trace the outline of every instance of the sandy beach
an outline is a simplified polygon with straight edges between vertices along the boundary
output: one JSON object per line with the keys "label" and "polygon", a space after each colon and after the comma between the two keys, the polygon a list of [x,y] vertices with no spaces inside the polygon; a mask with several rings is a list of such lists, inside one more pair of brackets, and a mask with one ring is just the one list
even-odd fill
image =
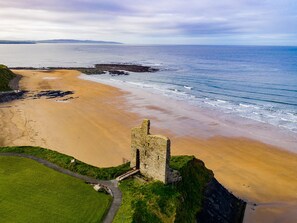
{"label": "sandy beach", "polygon": [[[73,99],[65,101],[44,98],[36,99],[31,98],[0,104],[0,127],[2,131],[0,137],[0,146],[30,145],[35,146],[40,146],[71,155],[87,163],[101,167],[117,165],[130,158],[130,129],[140,123],[144,116],[135,112],[131,112],[131,108],[126,99],[131,94],[113,87],[93,82],[79,79],[80,72],[66,70],[50,71],[18,71],[16,73],[23,76],[20,82],[20,89],[36,92],[43,90],[53,90],[74,91]],[[160,133],[168,135],[172,142],[172,155],[194,155],[205,162],[206,166],[214,171],[216,178],[228,189],[233,193],[249,202],[244,222],[278,222],[291,223],[296,222],[297,216],[297,154],[251,139],[240,137],[229,137],[217,135],[208,138],[177,134],[173,131],[154,127],[154,120],[152,120],[152,133]],[[162,106],[149,109],[162,110]]]}

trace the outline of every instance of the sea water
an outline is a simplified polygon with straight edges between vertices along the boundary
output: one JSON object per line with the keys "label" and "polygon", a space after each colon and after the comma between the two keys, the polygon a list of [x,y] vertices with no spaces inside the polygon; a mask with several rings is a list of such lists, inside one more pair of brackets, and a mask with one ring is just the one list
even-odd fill
{"label": "sea water", "polygon": [[160,72],[152,73],[131,73],[127,76],[96,75],[91,78],[111,83],[141,89],[176,100],[185,102],[195,106],[215,110],[221,113],[249,119],[277,127],[297,134],[297,47],[257,46],[169,46],[155,45],[148,46],[136,45],[95,45],[63,44],[38,44],[36,45],[0,45],[0,62],[12,67],[16,66],[33,67],[62,66],[68,67],[91,66],[97,63],[126,63],[146,65],[159,68]]}

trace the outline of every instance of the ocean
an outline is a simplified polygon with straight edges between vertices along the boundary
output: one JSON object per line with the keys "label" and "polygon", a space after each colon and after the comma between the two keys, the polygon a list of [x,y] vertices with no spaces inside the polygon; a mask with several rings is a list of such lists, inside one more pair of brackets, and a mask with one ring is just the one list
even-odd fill
{"label": "ocean", "polygon": [[194,106],[215,111],[219,113],[251,120],[273,126],[297,134],[297,47],[257,46],[174,46],[170,45],[166,46],[156,45],[147,46],[139,45],[102,45],[56,44],[39,44],[35,45],[0,45],[0,62],[11,67],[36,67],[59,66],[71,67],[80,66],[91,66],[97,63],[127,63],[147,65],[161,69],[155,73],[131,73],[127,76],[93,75],[91,78],[113,85],[121,85],[127,88],[137,88],[178,101],[182,101]]}

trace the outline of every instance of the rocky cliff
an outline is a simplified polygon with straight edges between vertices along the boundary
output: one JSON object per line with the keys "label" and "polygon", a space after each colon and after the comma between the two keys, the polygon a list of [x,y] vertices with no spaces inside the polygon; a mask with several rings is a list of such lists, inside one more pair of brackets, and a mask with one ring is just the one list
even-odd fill
{"label": "rocky cliff", "polygon": [[214,178],[209,182],[209,183],[205,189],[204,193],[204,197],[202,207],[203,207],[201,211],[197,216],[197,222],[204,223],[241,223],[243,219],[246,203],[240,199],[236,197],[227,190]]}

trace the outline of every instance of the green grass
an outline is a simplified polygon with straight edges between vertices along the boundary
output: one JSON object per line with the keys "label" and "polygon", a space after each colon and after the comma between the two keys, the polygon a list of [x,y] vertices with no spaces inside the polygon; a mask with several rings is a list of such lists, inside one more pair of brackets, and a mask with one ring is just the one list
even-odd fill
{"label": "green grass", "polygon": [[197,222],[195,217],[202,207],[203,193],[204,189],[207,184],[213,177],[213,173],[205,167],[203,162],[192,156],[179,156],[177,157],[172,157],[170,162],[171,168],[177,169],[181,173],[183,180],[175,185],[165,185],[161,182],[155,181],[147,183],[136,179],[132,179],[121,182],[120,187],[123,194],[123,202],[114,220],[115,223],[130,222],[136,223],[147,222]]}
{"label": "green grass", "polygon": [[96,192],[91,186],[78,179],[62,174],[46,167],[32,160],[18,157],[0,157],[0,219],[1,223],[19,223],[28,222],[32,223],[47,222],[64,223],[97,222],[101,221],[109,207],[111,201],[111,197],[103,193]]}
{"label": "green grass", "polygon": [[10,79],[11,81],[16,75],[11,71],[4,65],[1,65],[0,63],[0,91],[7,91],[12,90],[9,86]]}
{"label": "green grass", "polygon": [[193,156],[173,156],[172,158],[171,156],[170,162],[170,166],[171,168],[179,171],[183,169],[185,167],[186,167],[189,162],[195,159],[195,157]]}
{"label": "green grass", "polygon": [[173,222],[180,194],[174,187],[166,185],[162,183],[157,181],[149,183],[145,183],[138,180],[129,179],[124,181],[120,183],[120,188],[123,194],[122,204],[113,222],[115,223],[130,222],[169,222]]}
{"label": "green grass", "polygon": [[104,168],[100,168],[92,166],[80,161],[76,160],[75,164],[70,161],[75,158],[54,151],[38,147],[22,146],[24,147],[0,147],[0,153],[10,152],[26,154],[35,156],[43,159],[53,163],[59,166],[77,173],[88,176],[94,178],[104,180],[108,180],[113,179],[122,174],[126,172],[130,169],[130,164],[128,163],[115,167]]}

